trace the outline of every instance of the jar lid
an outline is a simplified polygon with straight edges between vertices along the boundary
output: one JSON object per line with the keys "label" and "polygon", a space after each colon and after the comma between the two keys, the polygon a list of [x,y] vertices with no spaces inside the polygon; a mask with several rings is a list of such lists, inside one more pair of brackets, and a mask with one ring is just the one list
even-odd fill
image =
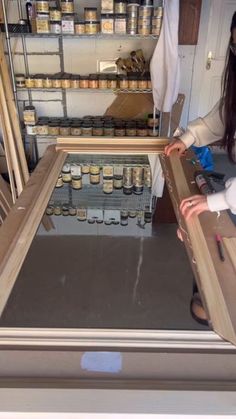
{"label": "jar lid", "polygon": [[117,13],[116,15],[115,13],[115,18],[122,19],[126,19],[127,15],[125,14]]}
{"label": "jar lid", "polygon": [[59,25],[61,25],[61,21],[59,20],[50,20],[50,24]]}
{"label": "jar lid", "polygon": [[85,6],[84,11],[97,11],[97,8],[95,7],[86,7]]}
{"label": "jar lid", "polygon": [[121,80],[128,80],[128,76],[126,75],[120,75],[117,77]]}
{"label": "jar lid", "polygon": [[79,21],[75,21],[75,25],[85,25],[85,21],[83,21],[77,20]]}
{"label": "jar lid", "polygon": [[33,106],[25,106],[24,110],[30,110],[35,111],[35,107]]}
{"label": "jar lid", "polygon": [[115,0],[115,3],[127,3],[127,0]]}
{"label": "jar lid", "polygon": [[98,76],[99,80],[107,80],[107,75],[103,74],[102,74]]}
{"label": "jar lid", "polygon": [[139,6],[140,4],[140,0],[128,0],[128,6],[131,5],[135,5]]}
{"label": "jar lid", "polygon": [[110,14],[101,14],[101,19],[114,19],[114,14],[112,13]]}
{"label": "jar lid", "polygon": [[93,122],[93,127],[98,128],[103,128],[103,122],[102,121],[100,122],[95,121],[97,122]]}
{"label": "jar lid", "polygon": [[104,128],[114,128],[115,125],[114,122],[105,122],[104,124]]}
{"label": "jar lid", "polygon": [[144,6],[153,6],[153,0],[141,0],[141,5]]}
{"label": "jar lid", "polygon": [[63,80],[71,79],[71,74],[63,74],[62,77]]}
{"label": "jar lid", "polygon": [[99,78],[98,74],[91,74],[89,75],[90,81],[91,79],[94,80],[98,80],[98,76]]}
{"label": "jar lid", "polygon": [[80,75],[80,80],[88,80],[89,78],[89,77],[87,74],[86,76],[82,75],[81,77]]}
{"label": "jar lid", "polygon": [[109,80],[117,80],[117,76],[114,74],[110,74],[107,76]]}
{"label": "jar lid", "polygon": [[71,80],[79,80],[80,79],[80,75],[76,75],[74,74],[72,75],[71,76]]}
{"label": "jar lid", "polygon": [[86,19],[85,24],[100,24],[100,21],[87,20]]}

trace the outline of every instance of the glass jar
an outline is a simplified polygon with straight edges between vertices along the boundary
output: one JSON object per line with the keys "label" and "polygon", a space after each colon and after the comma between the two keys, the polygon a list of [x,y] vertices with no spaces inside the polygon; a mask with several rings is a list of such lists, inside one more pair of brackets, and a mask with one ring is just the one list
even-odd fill
{"label": "glass jar", "polygon": [[55,121],[56,122],[52,121],[54,122],[49,122],[48,125],[48,134],[54,136],[58,136],[60,132],[60,130],[59,123]]}
{"label": "glass jar", "polygon": [[81,190],[82,188],[82,178],[81,176],[73,175],[72,174],[72,179],[71,184],[73,189],[77,190]]}
{"label": "glass jar", "polygon": [[59,128],[60,131],[59,132],[61,136],[70,136],[71,132],[71,128],[69,123],[61,123],[60,127]]}
{"label": "glass jar", "polygon": [[63,14],[70,14],[74,13],[74,1],[72,0],[62,0],[61,3],[61,10]]}
{"label": "glass jar", "polygon": [[90,174],[90,183],[94,185],[100,184],[100,173],[95,175],[94,174]]}
{"label": "glass jar", "polygon": [[92,7],[87,7],[85,8],[84,9],[84,20],[87,21],[96,21],[98,20],[97,9],[98,8]]}
{"label": "glass jar", "polygon": [[56,21],[52,20],[54,21],[50,21],[50,32],[54,34],[60,34],[62,31],[62,25],[61,21]]}
{"label": "glass jar", "polygon": [[100,89],[107,89],[108,87],[108,80],[106,75],[100,75],[98,81],[99,90]]}
{"label": "glass jar", "polygon": [[40,34],[41,33],[50,33],[49,15],[48,13],[40,13],[42,14],[38,14],[36,18],[36,32]]}
{"label": "glass jar", "polygon": [[114,176],[113,185],[115,190],[116,189],[122,189],[123,185],[123,176]]}
{"label": "glass jar", "polygon": [[79,21],[75,22],[75,33],[79,35],[81,35],[85,34],[85,22],[83,21]]}
{"label": "glass jar", "polygon": [[93,35],[99,33],[99,29],[100,23],[99,21],[85,21],[85,32],[86,34]]}
{"label": "glass jar", "polygon": [[69,34],[74,34],[74,15],[72,14],[67,14],[62,16],[62,33]]}
{"label": "glass jar", "polygon": [[155,7],[153,11],[153,16],[159,18],[163,16],[163,7]]}
{"label": "glass jar", "polygon": [[122,75],[120,76],[119,77],[119,85],[120,89],[124,89],[124,90],[129,88],[128,76]]}
{"label": "glass jar", "polygon": [[114,170],[112,165],[104,165],[103,168],[103,179],[112,179],[114,174]]}
{"label": "glass jar", "polygon": [[87,210],[83,208],[78,208],[77,211],[77,220],[80,221],[86,221],[87,219]]}
{"label": "glass jar", "polygon": [[148,119],[147,123],[148,127],[153,128],[154,126],[158,126],[159,124],[160,114],[157,112],[155,116],[152,114],[148,114]]}
{"label": "glass jar", "polygon": [[72,124],[71,127],[71,135],[74,136],[81,136],[82,134],[82,132],[81,123],[78,123],[76,122]]}
{"label": "glass jar", "polygon": [[115,22],[114,27],[115,25],[115,30],[114,30],[116,34],[126,34],[127,30],[127,25],[126,14],[116,14],[115,17]]}
{"label": "glass jar", "polygon": [[76,216],[77,214],[77,208],[74,206],[70,206],[69,209],[69,215],[72,216]]}
{"label": "glass jar", "polygon": [[92,123],[83,123],[82,126],[82,136],[91,137],[93,135],[92,130]]}
{"label": "glass jar", "polygon": [[60,203],[55,203],[54,208],[54,215],[56,216],[60,216],[62,214],[62,210],[61,205]]}
{"label": "glass jar", "polygon": [[138,125],[137,130],[137,136],[141,137],[145,137],[148,136],[148,126],[147,128],[146,124],[140,125],[142,124]]}
{"label": "glass jar", "polygon": [[98,87],[98,75],[96,74],[90,74],[89,79],[89,88],[92,89],[97,89]]}
{"label": "glass jar", "polygon": [[98,122],[93,124],[92,133],[93,136],[97,136],[99,137],[104,135],[103,127],[103,123],[100,123]]}
{"label": "glass jar", "polygon": [[62,175],[60,174],[57,180],[57,182],[55,186],[57,188],[61,188],[63,186],[63,182]]}
{"label": "glass jar", "polygon": [[128,210],[121,210],[120,215],[121,223],[120,221],[121,226],[127,226],[128,224],[128,214],[129,214]]}
{"label": "glass jar", "polygon": [[65,216],[69,216],[69,204],[65,203],[62,205],[62,215]]}
{"label": "glass jar", "polygon": [[19,88],[25,88],[25,75],[23,74],[16,74],[15,77],[16,82],[16,86]]}
{"label": "glass jar", "polygon": [[114,0],[101,0],[101,9],[102,13],[110,14],[114,12]]}
{"label": "glass jar", "polygon": [[129,218],[135,218],[137,215],[137,211],[135,210],[129,210],[128,214],[129,216]]}
{"label": "glass jar", "polygon": [[120,137],[124,137],[126,134],[125,128],[123,124],[116,124],[115,127],[115,136]]}
{"label": "glass jar", "polygon": [[113,179],[103,179],[103,192],[106,194],[111,194],[113,191]]}
{"label": "glass jar", "polygon": [[133,35],[137,34],[138,30],[138,21],[137,17],[129,17],[127,21],[127,34]]}
{"label": "glass jar", "polygon": [[106,34],[113,34],[114,32],[114,15],[112,14],[102,14],[101,17],[101,33]]}
{"label": "glass jar", "polygon": [[49,11],[49,1],[41,0],[36,0],[36,12],[39,13],[48,13]]}
{"label": "glass jar", "polygon": [[45,75],[43,79],[43,88],[48,89],[52,88],[52,77],[54,76],[49,75]]}
{"label": "glass jar", "polygon": [[61,15],[61,10],[60,10],[56,7],[51,7],[49,13],[49,17],[50,21],[61,21],[62,13]]}
{"label": "glass jar", "polygon": [[150,166],[146,166],[145,168],[144,166],[144,183],[146,187],[151,188],[152,184],[152,175],[151,168]]}
{"label": "glass jar", "polygon": [[115,14],[126,14],[127,10],[127,1],[125,0],[115,0]]}
{"label": "glass jar", "polygon": [[129,123],[127,123],[126,126],[126,136],[133,137],[135,137],[137,133],[136,130],[136,124],[131,122]]}
{"label": "glass jar", "polygon": [[44,87],[43,84],[44,75],[40,74],[36,74],[34,77],[34,82],[35,88],[39,88],[40,89]]}
{"label": "glass jar", "polygon": [[33,76],[27,76],[25,79],[25,86],[30,89],[33,88],[35,88],[35,81]]}
{"label": "glass jar", "polygon": [[138,89],[142,90],[146,90],[148,87],[148,82],[146,78],[144,76],[143,78],[139,78],[138,81]]}
{"label": "glass jar", "polygon": [[37,134],[37,130],[36,125],[26,125],[26,131],[27,135],[35,135]]}
{"label": "glass jar", "polygon": [[89,168],[89,173],[92,175],[100,175],[100,166],[96,164],[91,164]]}
{"label": "glass jar", "polygon": [[80,88],[83,89],[88,89],[89,87],[89,76],[80,76],[79,85]]}
{"label": "glass jar", "polygon": [[24,109],[23,114],[24,124],[27,125],[35,125],[37,121],[36,110],[34,106],[26,106]]}
{"label": "glass jar", "polygon": [[79,84],[80,76],[78,75],[72,75],[71,78],[71,88],[76,89],[78,89],[80,87]]}
{"label": "glass jar", "polygon": [[47,136],[49,134],[48,129],[48,122],[44,121],[39,121],[36,127],[36,129],[37,135],[42,136]]}
{"label": "glass jar", "polygon": [[71,182],[71,165],[68,163],[64,164],[64,165],[62,169],[62,173],[61,171],[62,178],[64,183],[68,183]]}
{"label": "glass jar", "polygon": [[138,88],[138,77],[136,76],[128,76],[128,81],[129,89],[132,90],[137,90]]}
{"label": "glass jar", "polygon": [[117,79],[116,75],[108,75],[108,89],[116,89],[117,87]]}
{"label": "glass jar", "polygon": [[104,126],[104,136],[109,137],[114,137],[115,131],[114,124],[112,123],[105,123]]}
{"label": "glass jar", "polygon": [[81,168],[82,174],[89,174],[90,170],[90,166],[89,165],[84,163]]}
{"label": "glass jar", "polygon": [[65,74],[62,76],[61,83],[63,89],[67,89],[71,88],[71,75],[69,74]]}
{"label": "glass jar", "polygon": [[151,19],[153,12],[153,7],[151,6],[140,6],[139,9],[139,19],[141,18],[143,19],[147,19],[145,20]]}
{"label": "glass jar", "polygon": [[140,25],[139,23],[138,30],[138,34],[142,35],[143,36],[147,36],[151,34],[151,25],[147,26],[148,25]]}
{"label": "glass jar", "polygon": [[52,88],[61,88],[62,86],[62,82],[61,77],[62,76],[58,75],[55,74],[52,78]]}

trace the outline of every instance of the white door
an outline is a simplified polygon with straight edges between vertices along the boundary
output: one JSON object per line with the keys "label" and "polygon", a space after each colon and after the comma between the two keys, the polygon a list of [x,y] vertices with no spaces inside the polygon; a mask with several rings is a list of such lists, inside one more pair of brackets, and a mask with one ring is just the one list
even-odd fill
{"label": "white door", "polygon": [[[200,25],[199,40],[196,52],[191,100],[190,105],[190,120],[199,116],[203,116],[211,110],[215,103],[219,100],[221,93],[221,78],[224,68],[226,52],[230,36],[230,27],[233,14],[236,10],[236,0],[204,0],[202,6],[201,21]],[[211,57],[208,67],[207,62],[208,57]]]}

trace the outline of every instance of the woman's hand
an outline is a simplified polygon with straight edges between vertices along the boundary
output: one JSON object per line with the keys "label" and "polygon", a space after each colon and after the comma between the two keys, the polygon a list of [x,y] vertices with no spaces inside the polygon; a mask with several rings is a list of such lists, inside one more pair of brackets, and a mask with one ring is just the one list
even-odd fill
{"label": "woman's hand", "polygon": [[202,212],[209,211],[209,209],[207,201],[207,197],[204,195],[195,195],[190,197],[183,200],[180,205],[180,210],[182,214],[185,218],[187,220],[193,215],[198,215],[202,213]]}
{"label": "woman's hand", "polygon": [[165,147],[164,152],[168,157],[173,150],[177,150],[179,155],[179,156],[183,154],[185,152],[186,148],[185,144],[179,139],[175,140]]}

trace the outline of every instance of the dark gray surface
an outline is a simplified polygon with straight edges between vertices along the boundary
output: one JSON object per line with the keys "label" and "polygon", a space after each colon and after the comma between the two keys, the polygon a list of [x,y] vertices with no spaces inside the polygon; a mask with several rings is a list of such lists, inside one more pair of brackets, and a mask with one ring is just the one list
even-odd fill
{"label": "dark gray surface", "polygon": [[50,237],[37,237],[34,241],[1,319],[0,326],[20,327],[113,328],[176,329],[207,329],[195,322],[191,317],[189,311],[189,305],[192,289],[192,274],[183,245],[176,237],[176,225],[163,225],[158,227],[154,236],[150,238],[78,236]]}

